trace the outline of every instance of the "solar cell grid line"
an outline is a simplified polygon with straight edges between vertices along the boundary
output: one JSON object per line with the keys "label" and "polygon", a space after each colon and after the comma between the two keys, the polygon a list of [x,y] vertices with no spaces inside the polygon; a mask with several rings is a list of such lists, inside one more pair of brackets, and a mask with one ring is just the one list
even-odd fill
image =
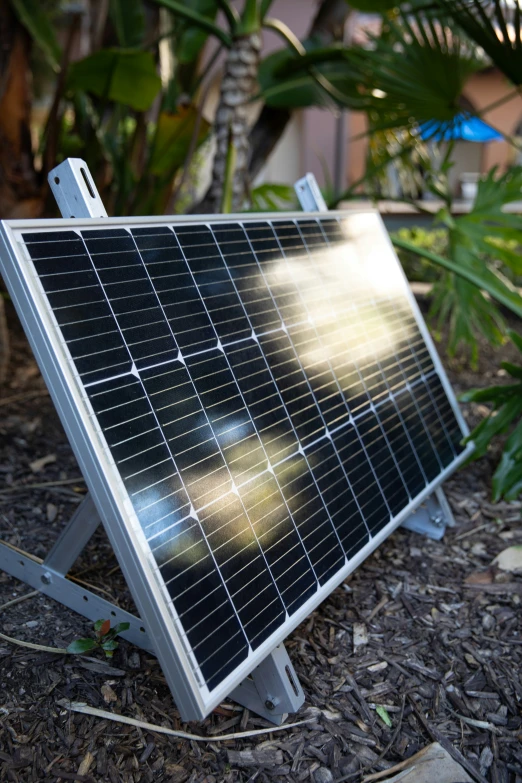
{"label": "solar cell grid line", "polygon": [[[440,432],[436,431],[436,430],[433,426],[430,428],[425,421],[426,429],[430,438],[436,437],[440,438]],[[414,398],[418,404],[420,398],[421,401],[424,398],[417,396]],[[422,376],[422,369],[419,365],[419,371]],[[406,376],[406,380],[409,381],[412,379],[407,377]],[[413,353],[415,361],[417,359]],[[400,367],[401,366],[399,361],[398,363]],[[429,369],[426,366],[425,369]],[[437,457],[439,452],[437,451]],[[441,465],[442,468],[442,462]]]}
{"label": "solar cell grid line", "polygon": [[[410,335],[412,331],[420,340],[420,349],[416,350],[411,346],[412,355],[420,373],[428,379],[434,376],[435,370],[434,364],[425,342],[421,337],[419,327],[412,314],[411,309],[406,307],[404,294],[400,301],[395,297],[392,302],[397,310],[401,303],[404,303],[402,307],[404,320],[408,327],[405,331],[406,340],[411,344]],[[451,461],[451,456],[457,456],[463,448],[454,443],[448,431],[452,420],[458,428],[453,412],[447,425],[437,403],[436,399],[428,381],[427,390],[434,407],[443,432],[451,448],[451,455],[447,452],[444,438],[439,430],[435,432],[432,426],[432,437],[439,437],[439,447],[444,455],[441,462],[443,467]],[[371,287],[375,289],[375,276],[369,276],[369,282]],[[396,267],[396,275],[400,277],[401,273],[399,267]]]}
{"label": "solar cell grid line", "polygon": [[[216,675],[216,662],[209,653],[209,647],[219,646],[230,658],[230,669],[237,658],[246,656],[249,646],[237,611],[230,597],[225,580],[217,567],[213,552],[203,529],[191,515],[183,479],[178,472],[180,486],[175,489],[183,492],[182,518],[177,520],[175,538],[170,528],[170,540],[154,545],[153,554],[179,617],[183,616],[182,635],[187,637],[205,679],[211,685]],[[167,453],[175,467],[164,433],[152,407],[142,381],[131,374],[132,396],[122,394],[121,377],[90,387],[99,422],[106,437],[113,425],[126,415],[127,406],[119,409],[119,417],[115,421],[115,393],[118,400],[148,404],[157,424],[157,432],[162,440],[154,445],[155,452],[163,446],[162,453],[154,455],[153,462]],[[144,466],[139,454],[118,453],[109,436],[108,444],[140,520],[146,531],[149,524],[156,524],[144,510],[142,491],[149,490],[147,471],[135,469]],[[207,618],[204,636],[200,639],[197,631],[193,632],[185,624],[190,621],[194,599],[193,581],[197,581],[197,590],[201,589],[202,580],[219,594],[219,604],[212,619]],[[197,568],[183,568],[183,558],[188,556],[193,559]],[[171,558],[172,547],[177,548],[177,553]],[[109,415],[108,421],[104,420],[104,413]],[[221,670],[223,662],[217,661]],[[151,486],[158,487],[157,481]]]}
{"label": "solar cell grid line", "polygon": [[[394,517],[410,498],[407,484],[402,474],[399,464],[391,447],[385,430],[381,425],[379,419],[368,412],[362,418],[357,421],[357,426],[369,456],[374,458],[369,460],[375,465],[378,479]],[[376,366],[382,375],[385,384],[385,388],[382,393],[391,393],[385,374],[382,369],[381,363],[374,357]],[[363,321],[363,334],[367,334]],[[384,436],[385,444],[381,443],[381,436]],[[376,451],[376,441],[379,441],[379,446]]]}
{"label": "solar cell grid line", "polygon": [[[378,450],[381,459],[375,459],[375,453],[371,463],[379,465],[380,481],[382,487],[384,478],[389,482],[388,500],[393,511],[396,512],[398,508],[402,507],[405,501],[404,492],[404,488],[408,493],[408,485],[402,473],[399,462],[393,450],[390,445],[389,437],[383,426],[382,431],[388,444],[389,451],[384,449],[381,444]],[[377,362],[377,366],[382,374],[382,376],[386,383],[385,387],[380,386],[380,394],[391,393],[390,385],[387,382],[386,375],[382,371],[381,364]],[[374,446],[371,438],[366,437],[365,440],[367,450],[371,450]],[[361,421],[366,424],[368,430],[368,414]],[[374,398],[377,395],[371,394],[370,399]],[[390,455],[394,464],[390,464]],[[369,340],[365,340],[365,344],[369,344]],[[319,245],[317,238],[315,244]],[[377,425],[379,425],[379,419],[377,419]],[[397,477],[399,480],[397,484]]]}
{"label": "solar cell grid line", "polygon": [[280,329],[282,325],[281,319],[265,280],[260,273],[256,257],[247,236],[246,229],[242,224],[232,224],[227,222],[222,226],[215,223],[210,224],[220,248],[221,253],[226,262],[229,273],[253,330],[258,334]]}
{"label": "solar cell grid line", "polygon": [[[82,236],[105,293],[133,360],[138,370],[152,364],[175,359],[178,353],[178,347],[171,330],[156,292],[130,233],[124,229],[111,229],[82,231]],[[125,280],[130,271],[131,280]]]}
{"label": "solar cell grid line", "polygon": [[[215,329],[217,336],[223,345],[251,336],[251,329],[219,248],[210,227],[206,226],[191,227],[178,227],[175,232],[184,256],[192,273]],[[202,250],[201,243],[205,245]]]}
{"label": "solar cell grid line", "polygon": [[[25,235],[39,278],[62,334],[62,338],[68,346],[78,372],[84,383],[95,382],[112,374],[130,372],[132,359],[119,331],[101,283],[81,237],[74,231],[60,231],[55,242],[49,241],[47,234],[29,233]],[[85,355],[87,335],[93,348],[103,346],[105,351]],[[68,291],[67,300],[56,306],[57,299],[61,296],[64,289]],[[64,260],[69,261],[73,269],[64,277]],[[95,283],[97,294],[85,293],[86,279],[90,285],[89,292]],[[78,296],[71,302],[72,291],[78,291]]]}
{"label": "solar cell grid line", "polygon": [[[283,240],[280,239],[281,244],[283,250],[284,252],[285,245],[288,246],[288,243],[286,242],[284,237],[291,236],[286,233],[289,225],[291,225],[287,223],[280,223],[278,227],[283,229],[285,232],[284,236],[281,231],[276,231],[276,235],[280,238],[283,236]],[[295,243],[290,245],[294,249],[296,246],[295,241],[296,243],[295,234],[290,241],[292,243]],[[306,255],[306,248],[305,253]],[[277,225],[279,224],[274,224]]]}
{"label": "solar cell grid line", "polygon": [[327,438],[312,445],[309,449],[307,455],[310,467],[325,501],[330,509],[331,516],[349,560],[366,542],[370,541],[371,534],[359,501],[353,490],[351,483],[341,461],[338,453],[332,441]]}
{"label": "solar cell grid line", "polygon": [[215,333],[210,318],[194,285],[194,281],[174,232],[170,227],[153,227],[147,228],[132,228],[132,234],[155,289],[172,331],[180,348],[183,353],[191,353],[214,347],[216,343]]}
{"label": "solar cell grid line", "polygon": [[[224,242],[220,241],[217,243],[220,252],[222,255],[225,262],[226,262],[227,256],[228,255],[226,246],[224,247],[223,248],[223,243]],[[214,238],[218,232],[218,230],[213,227],[212,227]],[[224,348],[224,352],[226,355],[226,351]],[[315,482],[315,483],[318,488],[317,482]],[[328,550],[328,554],[331,550]],[[241,389],[241,385],[240,383],[240,387]],[[269,365],[266,366],[269,367]],[[313,476],[313,471],[312,474]]]}
{"label": "solar cell grid line", "polygon": [[[233,396],[238,401],[234,404],[239,404],[239,397],[241,397],[241,405],[233,411],[236,413],[243,412],[242,426],[254,424],[246,406],[239,387],[231,372],[230,366],[226,354],[216,351],[217,356],[215,358],[221,366],[221,373],[225,374],[230,373],[227,380],[227,386],[232,387],[236,386],[237,392]],[[256,439],[263,452],[263,462],[260,464],[254,455],[254,465],[249,464],[252,458],[252,452],[242,455],[237,459],[246,463],[246,471],[249,472],[253,470],[254,474],[263,472],[267,469],[267,464],[266,454],[262,448],[262,443],[253,429],[250,434],[252,438]],[[204,379],[210,380],[210,390],[207,385],[207,394],[213,395],[212,383],[215,377],[217,368],[212,372],[207,372],[208,368],[203,369],[204,376],[198,374],[194,375],[195,360],[200,365],[205,366],[209,360],[200,358],[195,356],[193,360],[187,359],[187,363],[191,371],[196,383]],[[295,515],[292,511],[291,505],[288,507],[303,541],[310,527],[310,520],[306,515],[300,514],[299,521],[295,521]],[[224,414],[219,409],[221,405],[221,401],[215,398],[214,402],[207,401],[206,408],[208,410],[214,406],[218,406],[217,415],[214,422],[223,421]],[[311,562],[320,584],[327,580],[325,569],[317,571],[316,562],[312,556]],[[236,478],[239,484],[247,480],[249,476],[242,476],[240,471]],[[333,526],[330,532],[327,527],[325,533],[326,538],[331,538],[335,533]],[[284,487],[281,487],[283,497],[288,505],[288,497],[285,496]],[[328,511],[321,501],[325,517],[328,517]],[[328,525],[327,519],[325,518],[322,523],[323,527]],[[310,550],[305,546],[308,555],[310,556]],[[308,488],[308,495],[310,495],[310,488]],[[209,418],[211,425],[213,424],[212,420]],[[234,448],[234,442],[230,445]],[[259,447],[255,450],[259,453]],[[226,362],[226,369],[223,367]],[[297,508],[302,509],[303,505]],[[328,579],[331,574],[328,572]],[[245,416],[248,417],[245,421]]]}
{"label": "solar cell grid line", "polygon": [[[405,333],[405,340],[409,347],[414,362],[417,367],[419,374],[427,373],[427,378],[434,377],[435,369],[427,348],[425,343],[421,339],[421,351],[417,351],[412,345],[407,330]],[[449,442],[451,448],[452,456],[457,456],[462,449],[449,434],[448,428],[438,407],[437,402],[430,388],[430,384],[428,379],[427,388],[428,394],[432,402],[437,413],[437,417],[442,427],[442,431]],[[442,448],[443,452],[447,453],[444,444],[444,439],[440,440],[441,431],[437,431],[437,436],[439,439],[439,448]],[[435,438],[433,425],[431,429],[427,427],[430,440]],[[447,458],[439,461],[443,468],[448,462]],[[424,353],[428,353],[428,359],[424,360],[421,358]],[[410,325],[412,321],[409,315],[406,321]],[[454,415],[453,420],[458,430],[458,426]],[[420,338],[420,333],[415,323],[415,328]],[[400,360],[398,365],[402,368]],[[448,423],[451,428],[451,423]],[[405,377],[409,380],[408,376]]]}
{"label": "solar cell grid line", "polygon": [[[321,570],[319,577],[319,581],[320,583],[328,578],[329,578],[330,573],[329,569],[328,571]],[[335,551],[338,549],[334,546],[332,546],[325,555],[321,555],[321,561],[325,559],[330,553],[334,552],[336,556],[339,556],[339,552]],[[323,502],[323,507],[328,517],[332,523],[333,530],[334,534],[337,538],[340,545],[340,541],[339,539],[327,508]],[[306,535],[306,530],[304,525],[309,523],[308,519],[303,520],[302,514],[301,516],[300,523]],[[314,478],[314,482],[316,489],[318,489],[317,484]],[[316,561],[312,559],[312,564],[315,566]],[[219,243],[218,246],[221,250]],[[325,525],[324,521],[322,524]],[[328,577],[325,575],[328,574]],[[331,530],[330,535],[331,537]]]}
{"label": "solar cell grid line", "polygon": [[[285,613],[282,602],[276,607],[279,591],[265,560],[262,568],[264,556],[252,526],[239,498],[231,492],[232,480],[226,488],[221,487],[215,488],[205,496],[206,504],[201,507],[198,517],[213,555],[245,630],[254,621],[251,612],[256,608],[255,617],[258,621],[257,627],[248,630],[247,637],[251,645],[256,641],[260,644],[273,630],[273,618],[259,626],[261,613],[253,604],[251,600],[245,601],[238,594],[238,589],[234,582],[234,571],[239,573],[248,566],[250,575],[255,574],[260,595],[266,592],[270,599],[266,603],[270,608],[270,614],[278,617]],[[211,431],[216,439],[215,443],[224,465],[225,461],[218,439],[212,428],[212,421],[206,416]],[[198,379],[190,378],[202,413],[204,409],[196,384]],[[235,513],[230,512],[235,503],[237,507]],[[168,549],[170,542],[166,541],[164,546]],[[175,384],[175,389],[179,389],[179,384]],[[179,462],[179,451],[176,458]]]}
{"label": "solar cell grid line", "polygon": [[[328,556],[334,553],[338,557],[340,556],[340,552],[336,551],[337,547],[331,545],[326,554],[321,553],[320,561],[317,561],[314,555],[311,562],[315,571],[317,563],[321,563],[317,576],[320,584],[322,583],[330,577],[333,566],[328,560]],[[302,541],[303,535],[305,538],[309,536],[308,530],[310,522],[309,518],[303,518],[302,513],[299,520],[299,532]],[[223,254],[223,249],[221,243],[218,243],[217,246],[225,262],[225,257]],[[323,509],[329,517],[329,513],[323,503]],[[327,538],[331,539],[332,530]],[[243,395],[240,384],[239,386],[240,393]],[[326,523],[324,520],[322,524],[323,528]],[[335,528],[333,532],[336,536]],[[222,351],[226,354],[225,350]],[[302,510],[302,506],[299,508]],[[315,550],[318,547],[314,547]],[[309,557],[309,552],[307,552],[307,553]],[[333,564],[337,563],[337,561]]]}
{"label": "solar cell grid line", "polygon": [[298,440],[292,424],[257,340],[252,339],[238,345],[225,347],[225,351],[237,382],[242,390],[245,401],[249,409],[270,463],[276,463],[298,450]]}
{"label": "solar cell grid line", "polygon": [[308,315],[293,286],[288,284],[288,280],[280,274],[279,265],[272,263],[281,257],[280,248],[270,222],[266,221],[245,223],[245,230],[251,247],[278,311],[280,315],[281,322],[288,327],[293,324],[306,323]]}
{"label": "solar cell grid line", "polygon": [[[326,571],[326,569],[320,573],[318,578],[320,583],[327,580],[331,575],[331,571],[333,567],[334,566],[331,566],[329,571]],[[302,519],[300,520],[303,525],[308,524],[308,520],[304,520]],[[204,297],[202,300],[204,306],[208,313],[207,307],[206,304]],[[195,285],[197,282],[194,277],[192,270],[191,269],[191,274],[193,277]],[[197,247],[197,242],[193,242],[193,244],[189,246],[193,248],[195,243]],[[184,256],[185,251],[183,247],[180,246],[183,254]],[[237,387],[240,394],[241,394],[241,390]],[[324,509],[326,513],[328,513],[325,507]],[[189,361],[188,356],[186,360],[187,362]],[[326,577],[326,574],[328,574],[328,577]],[[209,319],[210,317],[210,312],[209,314]],[[232,382],[235,383],[235,380]],[[220,450],[222,451],[221,448],[220,446]],[[217,338],[217,334],[216,332],[216,336]],[[228,360],[226,360],[227,362],[228,364]],[[209,423],[210,425],[210,421],[209,419]],[[334,533],[335,535],[335,531],[333,531]],[[344,554],[343,552],[343,556],[344,558]],[[196,239],[198,238],[197,236]],[[229,368],[230,370],[230,365]],[[244,405],[244,400],[243,403]],[[324,503],[323,506],[324,508]]]}
{"label": "solar cell grid line", "polygon": [[316,606],[321,597],[392,529],[463,456],[461,420],[454,412],[454,399],[395,261],[384,259],[388,250],[363,239],[371,218],[260,215],[154,220],[73,221],[70,225],[17,229],[33,259],[35,281],[44,291],[37,307],[57,319],[53,328],[67,362],[59,368],[88,401],[89,445],[95,459],[108,459],[105,483],[122,481],[118,497],[128,498],[114,520],[120,528],[141,531],[133,567],[144,568],[144,583],[157,584],[187,661],[201,705],[212,705],[240,680],[282,636]]}
{"label": "solar cell grid line", "polygon": [[[390,484],[386,488],[393,486],[393,490],[390,489],[390,493],[392,496],[393,501],[397,492],[395,485],[395,476],[389,476]],[[377,478],[377,475],[369,460],[369,465],[370,465],[375,479],[377,479],[377,485],[383,493],[384,497],[386,497],[380,482]],[[371,438],[365,443],[361,441],[365,454],[369,445],[371,445]],[[382,478],[386,478],[389,472],[389,469],[382,472]],[[384,513],[383,520],[389,519],[389,515]],[[274,228],[274,232],[277,238],[279,236],[278,232]],[[303,255],[306,255],[306,250],[303,245]],[[342,460],[339,460],[344,471],[344,468],[342,464]],[[272,225],[277,225],[275,220]],[[281,249],[284,256],[283,248],[281,245]],[[388,507],[388,503],[385,498],[385,502]],[[292,330],[290,328],[289,333],[291,334]],[[346,477],[349,480],[348,474]],[[312,390],[312,394],[314,394],[313,389]],[[394,508],[396,505],[394,503]],[[285,224],[281,224],[284,226]],[[335,449],[335,443],[334,446]]]}
{"label": "solar cell grid line", "polygon": [[385,434],[391,450],[395,457],[408,492],[411,499],[417,496],[428,483],[419,454],[417,453],[406,423],[396,403],[394,394],[376,406],[376,415]]}
{"label": "solar cell grid line", "polygon": [[239,488],[239,494],[257,535],[280,591],[288,613],[292,614],[304,601],[316,592],[318,583],[308,554],[290,513],[274,475],[268,471]]}
{"label": "solar cell grid line", "polygon": [[[310,282],[310,275],[302,274],[302,269],[306,266],[310,256],[295,224],[285,221],[272,221],[271,226],[277,241],[296,295],[303,307],[310,325],[306,328],[289,327],[288,332],[304,373],[308,380],[313,395],[327,427],[335,426],[349,419],[349,411],[335,375],[319,333],[316,328],[306,298],[302,291],[302,280],[308,278],[308,289],[314,290],[318,287],[316,278]],[[320,356],[322,366],[320,372],[312,375],[308,369],[308,349],[299,352],[307,335],[309,339],[313,334],[316,339],[315,349],[311,358],[313,366],[317,364]],[[290,263],[285,252],[290,248],[293,252],[298,251],[299,265],[297,270],[293,270],[295,259]]]}
{"label": "solar cell grid line", "polygon": [[[395,497],[395,495],[397,491],[395,487],[394,485],[393,491],[389,491],[393,496],[393,500]],[[390,486],[395,483],[394,482],[395,476],[392,476],[390,480]],[[384,471],[382,474],[383,477],[387,477],[386,476],[389,471]],[[303,255],[306,254],[306,250],[303,245]],[[277,237],[278,237],[278,233],[274,228],[274,232],[276,236]],[[364,447],[366,451],[366,449],[369,444],[367,443],[368,444],[363,444]],[[274,221],[273,226],[274,225],[279,225]],[[290,335],[291,334],[291,330],[289,330]],[[265,231],[265,237],[266,235],[266,229]],[[375,471],[373,471],[373,472],[375,476]],[[283,224],[281,225],[285,225],[287,224]],[[313,390],[312,393],[313,395]],[[373,470],[373,466],[372,469]]]}

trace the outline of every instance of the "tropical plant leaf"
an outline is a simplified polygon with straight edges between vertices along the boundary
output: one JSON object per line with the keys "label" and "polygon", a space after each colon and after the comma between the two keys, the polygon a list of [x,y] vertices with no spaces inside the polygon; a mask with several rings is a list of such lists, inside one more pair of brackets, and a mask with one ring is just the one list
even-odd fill
{"label": "tropical plant leaf", "polygon": [[488,56],[494,65],[515,85],[522,85],[522,70],[521,65],[522,40],[520,0],[510,3],[500,0],[436,0],[443,10]]}
{"label": "tropical plant leaf", "polygon": [[261,62],[258,74],[261,96],[267,105],[277,108],[304,108],[315,105],[327,105],[332,103],[332,97],[318,84],[317,77],[310,72],[311,67],[320,76],[324,77],[332,87],[340,93],[343,105],[349,106],[354,109],[363,109],[364,105],[358,93],[361,75],[358,69],[354,69],[348,59],[340,51],[338,46],[323,48],[313,55],[310,51],[308,56],[301,56],[294,51],[283,49],[274,52]]}
{"label": "tropical plant leaf", "polygon": [[[200,53],[209,35],[209,31],[199,25],[189,21],[182,21],[180,27],[180,31],[177,37],[175,54],[179,62],[184,64],[194,62]],[[218,0],[191,0],[190,8],[209,21],[213,23],[216,17],[219,5]]]}
{"label": "tropical plant leaf", "polygon": [[97,647],[97,642],[93,639],[89,639],[80,639],[76,640],[69,644],[67,648],[67,652],[73,654],[81,654],[89,651]]}
{"label": "tropical plant leaf", "polygon": [[173,14],[181,19],[193,24],[206,32],[214,35],[226,46],[230,48],[232,44],[232,40],[229,34],[206,16],[193,7],[195,3],[185,3],[180,0],[153,0],[156,4],[164,7],[173,12]]}
{"label": "tropical plant leaf", "polygon": [[350,0],[349,5],[355,9],[367,13],[384,13],[391,10],[397,6],[397,0],[354,0],[356,1]]}
{"label": "tropical plant leaf", "polygon": [[[303,56],[285,49],[274,53],[264,60],[260,67],[259,79],[264,100],[270,105],[297,108],[333,100],[352,109],[365,111],[375,119],[371,129],[407,128],[421,122],[432,121],[435,131],[440,123],[450,124],[461,111],[460,99],[467,79],[482,66],[472,45],[457,36],[447,36],[442,25],[437,26],[425,16],[419,14],[413,22],[407,15],[402,15],[398,22],[388,21],[386,35],[370,37],[370,46],[342,47],[338,46],[322,47],[313,41],[304,42],[308,53]],[[311,66],[335,88],[328,97],[310,71]]]}
{"label": "tropical plant leaf", "polygon": [[477,286],[509,309],[516,315],[522,318],[522,298],[517,292],[483,264],[479,259],[469,255],[470,264],[459,264],[452,260],[445,258],[397,237],[393,237],[393,243],[398,247],[419,255],[445,269],[452,272]]}
{"label": "tropical plant leaf", "polygon": [[55,34],[50,15],[39,0],[8,0],[20,22],[25,26],[35,43],[41,48],[50,64],[55,70],[59,69],[61,58],[61,49]]}
{"label": "tropical plant leaf", "polygon": [[[512,376],[521,380],[517,383],[494,386],[483,389],[471,390],[461,395],[460,399],[465,402],[489,403],[492,409],[488,416],[472,431],[467,439],[476,445],[471,459],[477,459],[486,453],[492,440],[498,436],[509,433],[500,461],[493,476],[492,487],[493,500],[497,501],[504,497],[509,500],[516,499],[522,491],[522,366],[513,364],[503,363]],[[522,352],[522,337],[510,330],[508,334],[515,346]]]}
{"label": "tropical plant leaf", "polygon": [[[520,249],[522,245],[522,221],[518,215],[507,214],[503,211],[505,204],[518,199],[522,185],[522,168],[517,167],[498,178],[494,169],[479,181],[476,199],[469,213],[455,218],[446,211],[441,213],[449,231],[450,253],[452,260],[462,269],[473,271],[494,286],[497,295],[501,291],[508,296],[512,304],[522,304],[522,299],[498,267],[499,259],[516,273],[522,272]],[[440,324],[448,320],[450,328],[449,351],[453,354],[460,343],[466,343],[472,350],[472,362],[476,363],[478,347],[476,335],[482,333],[492,345],[501,345],[505,331],[505,324],[498,307],[473,285],[466,281],[446,278],[437,288],[432,311],[437,312]],[[491,293],[491,288],[483,288]]]}
{"label": "tropical plant leaf", "polygon": [[379,129],[411,126],[413,119],[417,124],[432,120],[434,129],[439,123],[448,124],[461,112],[460,100],[467,79],[482,66],[472,47],[457,36],[447,36],[443,25],[435,25],[427,16],[419,15],[413,20],[403,14],[397,22],[388,22],[388,34],[372,38],[373,46],[369,49],[360,47],[349,50],[348,55],[353,64],[357,63],[365,77],[362,84],[365,100],[365,110],[379,117]]}
{"label": "tropical plant leaf", "polygon": [[522,167],[518,166],[510,168],[504,175],[498,175],[496,168],[491,169],[478,183],[477,195],[473,205],[468,214],[455,219],[455,228],[473,244],[476,252],[500,260],[517,274],[522,274],[522,259],[520,251],[522,244],[522,221],[519,215],[504,212],[504,205],[519,200],[522,189]]}
{"label": "tropical plant leaf", "polygon": [[116,635],[122,633],[126,631],[130,628],[130,623],[128,622],[123,622],[118,624],[113,628],[113,629]]}
{"label": "tropical plant leaf", "polygon": [[[162,112],[159,117],[155,138],[149,165],[149,170],[151,174],[170,177],[184,162],[189,150],[198,117],[197,109],[193,106],[179,107],[176,113]],[[200,118],[200,125],[196,142],[197,147],[207,138],[210,126],[204,118]]]}
{"label": "tropical plant leaf", "polygon": [[252,189],[251,193],[252,211],[268,212],[289,209],[295,206],[296,200],[294,188],[285,184],[273,183],[265,183]]}
{"label": "tropical plant leaf", "polygon": [[123,104],[139,111],[148,110],[161,87],[161,80],[157,74],[154,58],[152,52],[111,49],[103,49],[75,63],[70,69],[68,83],[70,89],[83,90],[104,99]]}
{"label": "tropical plant leaf", "polygon": [[[499,463],[495,471],[492,482],[492,494],[494,502],[498,501],[504,494],[509,499],[516,498],[517,488],[522,479],[522,420],[520,420],[513,430],[506,443]],[[522,394],[522,387],[520,391]]]}
{"label": "tropical plant leaf", "polygon": [[122,47],[127,48],[139,47],[143,42],[145,31],[145,18],[142,0],[110,0],[110,16],[116,30],[119,43]]}

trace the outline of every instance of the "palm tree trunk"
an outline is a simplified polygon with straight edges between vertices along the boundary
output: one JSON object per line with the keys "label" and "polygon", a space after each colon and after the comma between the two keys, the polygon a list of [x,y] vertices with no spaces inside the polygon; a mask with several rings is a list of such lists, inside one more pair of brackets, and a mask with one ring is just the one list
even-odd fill
{"label": "palm tree trunk", "polygon": [[255,92],[256,87],[261,45],[260,34],[254,33],[237,39],[228,53],[214,128],[216,143],[216,149],[213,166],[212,181],[208,204],[212,212],[221,212],[225,204],[233,211],[238,211],[243,207],[249,193],[248,166],[249,140],[248,105]]}
{"label": "palm tree trunk", "polygon": [[[245,137],[248,143],[247,172],[242,173],[246,196],[248,196],[248,185],[260,171],[283,134],[292,116],[292,110],[264,106],[254,126],[245,130]],[[351,10],[347,0],[321,0],[316,14],[306,37],[316,39],[326,46],[335,41],[342,40],[344,27],[347,18]],[[218,163],[219,158],[216,154],[215,166],[218,165],[219,172],[214,172],[213,181],[209,189],[200,201],[192,206],[189,211],[196,214],[220,211],[223,190],[219,190],[217,200],[215,194],[218,190],[216,183],[219,174],[223,183],[226,176],[226,165],[228,149],[228,131],[222,131],[225,141],[220,153],[223,163]],[[256,70],[259,62],[259,54],[256,63]],[[226,115],[219,115],[220,120]],[[234,209],[239,208],[235,202]]]}

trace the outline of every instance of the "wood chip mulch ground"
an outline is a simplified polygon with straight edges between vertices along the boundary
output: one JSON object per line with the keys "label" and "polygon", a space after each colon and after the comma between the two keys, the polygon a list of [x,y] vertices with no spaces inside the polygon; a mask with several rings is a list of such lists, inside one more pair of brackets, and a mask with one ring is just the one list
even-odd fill
{"label": "wood chip mulch ground", "polygon": [[[490,503],[489,490],[493,460],[484,460],[461,471],[444,485],[458,524],[438,543],[403,530],[396,532],[288,638],[286,645],[306,693],[306,702],[296,719],[309,718],[309,723],[287,731],[239,741],[218,741],[219,734],[267,727],[269,723],[228,702],[199,724],[182,724],[156,659],[123,641],[112,661],[37,652],[0,641],[0,781],[103,781],[131,783],[222,783],[292,781],[368,783],[386,777],[386,771],[434,740],[447,747],[476,782],[522,783],[522,642],[521,623],[522,577],[492,568],[492,559],[507,546],[522,543],[521,503]],[[0,401],[0,538],[43,557],[85,492],[80,473],[15,316],[9,306],[14,359]],[[39,594],[4,609],[3,604],[31,592],[31,588],[0,572],[0,630],[11,637],[64,648],[75,638],[91,635],[90,623],[51,600]],[[91,587],[104,590],[125,609],[133,605],[103,531],[98,532],[72,572]],[[160,725],[209,736],[208,743],[183,740],[67,710],[67,699]],[[457,390],[490,383],[503,356],[487,349],[482,353],[480,373],[451,371]],[[481,410],[471,409],[465,413],[474,424]]]}

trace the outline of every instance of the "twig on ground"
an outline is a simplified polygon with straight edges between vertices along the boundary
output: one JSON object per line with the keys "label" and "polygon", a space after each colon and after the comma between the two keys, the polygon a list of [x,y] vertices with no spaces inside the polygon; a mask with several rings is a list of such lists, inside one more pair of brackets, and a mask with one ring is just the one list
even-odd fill
{"label": "twig on ground", "polygon": [[417,706],[413,698],[408,693],[408,698],[415,714],[421,724],[434,741],[438,742],[452,757],[455,761],[463,767],[468,773],[472,777],[479,783],[489,783],[486,779],[460,752],[450,741],[433,726],[429,723]]}
{"label": "twig on ground", "polygon": [[[397,724],[397,725],[390,740],[387,745],[377,758],[369,764],[365,765],[357,771],[346,776],[336,779],[335,783],[344,783],[354,777],[364,774],[364,772],[373,768],[379,762],[384,759],[386,755],[393,746],[401,729],[405,705],[405,696],[402,697],[401,709]],[[387,775],[389,771],[388,769],[384,771]],[[381,777],[382,773],[375,773]],[[364,780],[370,780],[371,777]]]}
{"label": "twig on ground", "polygon": [[0,491],[0,496],[14,492],[21,491],[28,489],[38,489],[77,483],[78,484],[85,484],[85,479],[81,476],[75,478],[58,480],[54,481],[38,483],[12,485],[11,487]]}
{"label": "twig on ground", "polygon": [[135,719],[122,715],[91,707],[81,702],[70,702],[66,700],[59,700],[59,704],[69,710],[133,726],[150,731],[166,734],[180,738],[202,742],[212,742],[238,739],[262,735],[288,729],[306,724],[312,719],[276,726],[271,726],[267,728],[221,735],[204,736],[175,730],[162,726]]}
{"label": "twig on ground", "polygon": [[49,396],[49,392],[45,389],[44,390],[22,393],[17,395],[13,395],[9,397],[0,398],[0,407],[21,401],[26,400],[33,399],[46,396]]}
{"label": "twig on ground", "polygon": [[67,650],[64,648],[59,648],[46,646],[20,640],[10,637],[0,632],[0,638],[5,640],[16,645],[40,651],[49,652],[59,654],[66,654]]}
{"label": "twig on ground", "polygon": [[38,595],[40,595],[40,591],[34,589],[34,591],[18,597],[7,602],[0,606],[0,612],[7,608],[15,605]]}

